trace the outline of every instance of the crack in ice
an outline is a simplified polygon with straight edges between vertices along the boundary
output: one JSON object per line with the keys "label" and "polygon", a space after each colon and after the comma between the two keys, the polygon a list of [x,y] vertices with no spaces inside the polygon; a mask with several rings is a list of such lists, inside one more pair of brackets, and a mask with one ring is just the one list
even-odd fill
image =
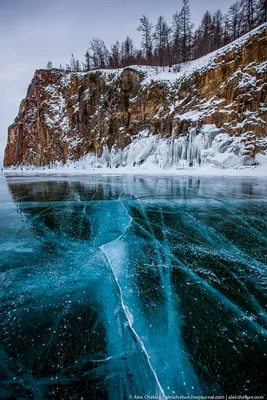
{"label": "crack in ice", "polygon": [[176,261],[181,268],[194,280],[196,280],[205,287],[208,291],[212,293],[222,301],[226,307],[227,307],[231,310],[236,313],[244,319],[250,325],[258,332],[267,337],[267,330],[256,322],[250,320],[250,319],[237,305],[233,303],[228,299],[220,292],[209,284],[202,278],[188,267],[181,261],[164,245],[160,241],[154,237],[141,225],[132,218],[132,222],[136,225],[147,235],[156,241],[160,247],[161,247],[169,254],[172,259]]}
{"label": "crack in ice", "polygon": [[131,330],[139,344],[146,357],[147,362],[150,369],[154,377],[159,390],[161,395],[166,400],[166,396],[157,376],[156,372],[152,366],[150,361],[150,357],[147,351],[143,342],[137,333],[133,326],[133,319],[131,314],[127,306],[124,302],[122,290],[118,280],[118,278],[111,264],[108,254],[105,250],[105,247],[120,240],[127,232],[132,225],[133,219],[129,214],[127,210],[123,204],[120,198],[123,192],[122,191],[118,198],[119,202],[129,218],[129,223],[123,233],[115,239],[99,247],[104,255],[111,270],[118,288],[120,297],[121,305],[128,323]]}

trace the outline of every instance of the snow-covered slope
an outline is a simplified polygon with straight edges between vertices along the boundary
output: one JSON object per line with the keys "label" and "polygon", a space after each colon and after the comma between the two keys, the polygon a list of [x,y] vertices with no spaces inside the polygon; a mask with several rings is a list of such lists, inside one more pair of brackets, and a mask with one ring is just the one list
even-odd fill
{"label": "snow-covered slope", "polygon": [[22,102],[18,116],[10,127],[5,157],[5,166],[32,165],[36,166],[72,164],[79,168],[113,167],[126,166],[134,167],[141,166],[166,168],[175,167],[179,168],[209,164],[224,167],[255,164],[264,161],[267,146],[267,23],[234,42],[202,58],[180,66],[171,69],[165,68],[135,66],[117,70],[101,70],[84,73],[68,73],[57,70],[37,70],[26,97]]}
{"label": "snow-covered slope", "polygon": [[[235,52],[239,52],[240,48],[247,46],[251,41],[260,36],[260,40],[266,41],[265,37],[261,37],[263,31],[267,29],[267,23],[265,23],[236,40],[225,46],[207,55],[200,58],[184,64],[179,65],[179,71],[175,73],[172,72],[178,66],[175,66],[170,69],[167,67],[160,68],[158,67],[145,67],[146,74],[147,78],[143,83],[149,84],[152,80],[158,80],[171,82],[177,80],[183,79],[195,73],[201,74],[209,70],[213,69],[220,64],[226,62],[225,58],[227,54]],[[140,71],[144,71],[144,67],[140,67],[136,66],[135,68]],[[267,60],[262,66],[262,68],[266,68]]]}

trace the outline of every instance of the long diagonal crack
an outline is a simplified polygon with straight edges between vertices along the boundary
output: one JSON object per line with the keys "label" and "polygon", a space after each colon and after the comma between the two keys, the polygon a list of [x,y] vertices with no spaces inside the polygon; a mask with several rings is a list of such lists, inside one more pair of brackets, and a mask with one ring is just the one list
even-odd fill
{"label": "long diagonal crack", "polygon": [[131,226],[133,221],[132,217],[129,214],[127,210],[121,201],[120,195],[118,199],[121,205],[129,218],[129,223],[124,232],[117,238],[99,247],[104,255],[111,270],[118,288],[122,308],[126,318],[129,326],[134,336],[140,345],[140,346],[146,357],[147,362],[150,369],[154,377],[161,396],[164,399],[166,399],[166,396],[157,376],[156,372],[151,364],[149,355],[143,342],[134,328],[132,322],[132,317],[124,301],[121,287],[119,283],[118,278],[111,264],[110,260],[106,251],[105,252],[105,247],[120,240],[127,232]]}

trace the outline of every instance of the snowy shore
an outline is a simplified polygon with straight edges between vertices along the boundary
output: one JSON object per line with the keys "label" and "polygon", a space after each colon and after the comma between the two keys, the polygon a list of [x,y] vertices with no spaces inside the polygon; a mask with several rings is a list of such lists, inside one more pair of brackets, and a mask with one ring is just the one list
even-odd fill
{"label": "snowy shore", "polygon": [[267,178],[267,165],[252,166],[231,168],[226,169],[206,165],[196,167],[176,169],[175,168],[165,169],[158,168],[154,166],[150,168],[148,167],[132,167],[106,168],[80,169],[71,167],[55,168],[28,168],[6,169],[3,173],[7,176],[21,176],[25,175],[30,176],[42,176],[40,175],[49,176],[60,176],[101,175],[133,175],[140,176],[163,177],[202,176],[212,176],[225,177],[229,176],[244,177],[250,177]]}

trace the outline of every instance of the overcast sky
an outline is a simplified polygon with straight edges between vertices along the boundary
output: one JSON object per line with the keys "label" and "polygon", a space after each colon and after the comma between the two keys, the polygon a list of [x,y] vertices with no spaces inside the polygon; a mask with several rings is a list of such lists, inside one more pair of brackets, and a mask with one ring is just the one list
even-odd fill
{"label": "overcast sky", "polygon": [[[35,69],[44,68],[50,59],[55,66],[68,63],[71,51],[81,60],[90,41],[93,37],[98,37],[104,40],[108,46],[117,40],[123,40],[128,34],[138,46],[140,42],[140,35],[136,30],[140,16],[145,13],[154,23],[159,15],[163,15],[170,24],[174,12],[181,8],[182,0],[72,0],[0,0],[0,46],[2,59],[0,73],[0,163],[2,163],[3,153],[7,138],[7,129],[16,116],[20,102],[25,96],[27,88],[33,76]],[[197,25],[200,21],[204,12],[208,9],[212,12],[219,8],[225,12],[233,2],[233,0],[191,0],[191,10],[193,22]]]}

